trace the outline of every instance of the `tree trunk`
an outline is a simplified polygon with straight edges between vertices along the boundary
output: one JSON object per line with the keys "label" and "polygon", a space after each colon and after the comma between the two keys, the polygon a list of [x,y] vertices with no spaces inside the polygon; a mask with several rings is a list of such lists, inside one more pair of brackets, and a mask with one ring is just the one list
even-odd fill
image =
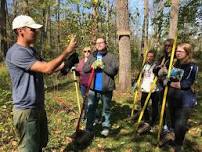
{"label": "tree trunk", "polygon": [[175,39],[177,32],[178,17],[179,11],[179,0],[172,0],[171,10],[170,17],[170,23],[169,36],[167,37],[174,39]]}
{"label": "tree trunk", "polygon": [[57,27],[57,33],[56,31],[57,35],[57,52],[61,51],[60,50],[60,0],[58,0],[58,5],[56,13],[57,11],[56,15]]}
{"label": "tree trunk", "polygon": [[17,15],[17,0],[13,0],[13,16],[16,17]]}
{"label": "tree trunk", "polygon": [[144,19],[143,28],[142,35],[141,50],[141,55],[145,55],[145,51],[149,50],[148,49],[148,22],[149,24],[148,19],[148,0],[144,0]]}
{"label": "tree trunk", "polygon": [[93,4],[93,12],[92,16],[93,20],[92,27],[92,38],[91,43],[94,47],[94,45],[96,41],[96,34],[98,31],[98,1],[96,1],[92,0]]}
{"label": "tree trunk", "polygon": [[106,24],[107,28],[106,37],[106,41],[109,45],[109,19],[110,13],[109,15],[110,11],[110,4],[109,0],[107,0],[106,3]]}
{"label": "tree trunk", "polygon": [[[41,47],[41,54],[40,52],[41,56],[43,56],[43,52],[45,48],[45,28],[47,27],[43,27],[41,30],[41,38],[40,40],[41,42],[40,41],[41,45],[42,49]],[[45,25],[45,17],[46,11],[44,7],[42,10],[42,14],[43,18],[42,19],[43,21],[43,25]]]}
{"label": "tree trunk", "polygon": [[48,15],[49,13],[48,20],[48,28],[47,32],[48,42],[47,42],[50,46],[51,49],[53,45],[52,42],[52,28],[51,23],[51,19],[50,15],[51,17],[50,7],[49,5],[48,10]]}
{"label": "tree trunk", "polygon": [[130,40],[129,21],[128,5],[128,1],[126,0],[117,0],[116,3],[116,7],[117,17],[116,22],[117,20],[117,31],[119,42],[118,41],[119,45],[119,88],[122,92],[126,92],[130,90],[131,88],[131,59]]}
{"label": "tree trunk", "polygon": [[7,50],[7,40],[6,25],[6,0],[1,0],[0,13],[0,35],[1,41],[0,39],[1,50],[0,61],[2,61],[4,55],[5,57]]}
{"label": "tree trunk", "polygon": [[154,19],[155,19],[154,26],[154,46],[159,52],[160,50],[160,42],[162,29],[163,19],[163,12],[165,0],[161,0],[158,2],[154,3],[154,8],[157,5],[156,11]]}

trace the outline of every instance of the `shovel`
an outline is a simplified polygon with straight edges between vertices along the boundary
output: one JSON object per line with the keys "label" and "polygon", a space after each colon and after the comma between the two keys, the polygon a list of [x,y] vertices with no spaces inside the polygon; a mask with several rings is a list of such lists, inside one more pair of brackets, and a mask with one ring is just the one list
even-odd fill
{"label": "shovel", "polygon": [[88,86],[84,97],[83,98],[83,103],[81,109],[80,115],[77,123],[76,130],[76,131],[72,136],[73,141],[79,145],[84,144],[90,141],[90,135],[89,137],[89,141],[86,141],[82,140],[82,137],[87,134],[90,134],[84,130],[80,129],[80,125],[82,117],[85,107],[85,103],[87,99],[88,94],[92,81],[94,77],[95,72],[94,69],[91,69],[91,71],[88,82]]}
{"label": "shovel", "polygon": [[81,109],[79,96],[78,83],[76,76],[76,74],[75,67],[72,68],[72,69],[74,80],[76,91],[77,102],[79,111],[81,114]]}

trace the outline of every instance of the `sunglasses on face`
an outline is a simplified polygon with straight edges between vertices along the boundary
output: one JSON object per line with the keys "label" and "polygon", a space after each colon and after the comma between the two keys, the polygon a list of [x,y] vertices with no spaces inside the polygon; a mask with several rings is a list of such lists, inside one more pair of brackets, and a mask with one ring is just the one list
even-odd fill
{"label": "sunglasses on face", "polygon": [[38,30],[33,28],[28,27],[24,27],[26,28],[33,32],[36,32]]}
{"label": "sunglasses on face", "polygon": [[88,53],[86,52],[91,53],[91,51],[89,50],[86,51],[82,51],[85,53]]}
{"label": "sunglasses on face", "polygon": [[106,43],[104,41],[102,42],[96,42],[97,45],[100,44]]}
{"label": "sunglasses on face", "polygon": [[169,44],[165,44],[165,47],[171,47],[171,45]]}
{"label": "sunglasses on face", "polygon": [[30,27],[30,31],[35,32],[38,30],[31,28]]}

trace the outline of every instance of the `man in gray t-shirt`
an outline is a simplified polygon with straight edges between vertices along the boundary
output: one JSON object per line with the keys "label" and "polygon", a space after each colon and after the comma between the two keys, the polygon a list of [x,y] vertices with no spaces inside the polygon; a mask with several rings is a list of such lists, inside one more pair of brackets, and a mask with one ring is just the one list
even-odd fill
{"label": "man in gray t-shirt", "polygon": [[29,70],[34,63],[39,59],[37,58],[35,50],[28,47],[27,48],[20,45],[16,43],[8,50],[6,58],[7,65],[8,65],[11,78],[13,84],[12,93],[13,99],[13,103],[15,108],[23,109],[34,108],[43,108],[44,106],[44,87],[43,76],[42,74],[38,72],[34,72]]}
{"label": "man in gray t-shirt", "polygon": [[21,152],[37,152],[42,151],[42,148],[46,146],[48,141],[48,132],[46,112],[44,106],[44,89],[43,74],[51,74],[60,68],[64,66],[63,62],[65,58],[69,56],[74,52],[76,44],[75,38],[73,37],[70,42],[68,46],[59,56],[52,60],[48,62],[42,61],[40,59],[36,54],[36,50],[31,47],[35,41],[37,33],[37,29],[41,28],[43,26],[36,23],[30,16],[20,15],[15,18],[12,23],[12,28],[17,36],[17,41],[8,51],[6,55],[6,62],[11,77],[12,83],[13,110],[13,117],[15,129],[19,139],[18,150]]}

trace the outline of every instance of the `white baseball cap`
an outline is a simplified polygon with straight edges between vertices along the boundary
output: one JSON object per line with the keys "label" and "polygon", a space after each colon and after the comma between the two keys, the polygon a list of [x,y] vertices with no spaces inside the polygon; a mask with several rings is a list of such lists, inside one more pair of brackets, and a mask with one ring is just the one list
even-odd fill
{"label": "white baseball cap", "polygon": [[44,25],[38,24],[29,16],[23,15],[18,15],[20,16],[15,17],[12,23],[12,28],[13,30],[16,29],[24,27],[29,27],[34,29],[38,29],[42,27]]}

